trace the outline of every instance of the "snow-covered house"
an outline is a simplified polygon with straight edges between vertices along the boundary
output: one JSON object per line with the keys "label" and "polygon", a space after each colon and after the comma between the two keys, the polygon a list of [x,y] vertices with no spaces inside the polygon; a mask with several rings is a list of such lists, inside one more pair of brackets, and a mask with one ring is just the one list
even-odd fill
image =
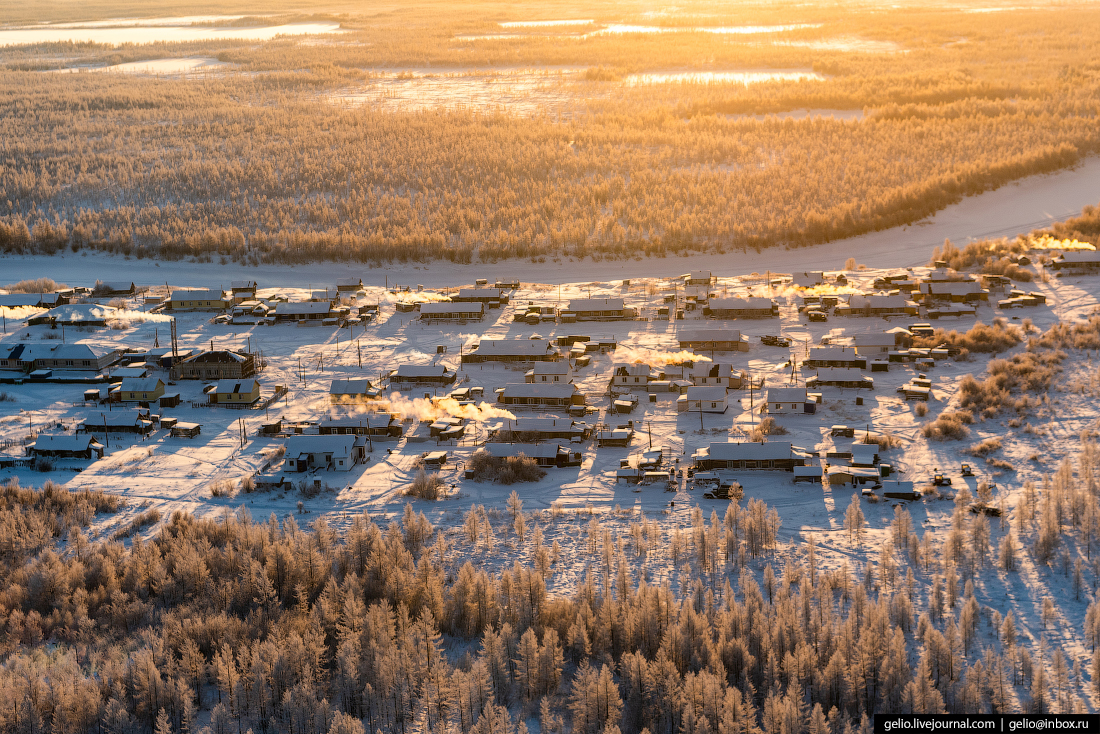
{"label": "snow-covered house", "polygon": [[902,295],[866,295],[852,294],[846,304],[838,304],[835,310],[837,316],[869,316],[918,315],[918,305]]}
{"label": "snow-covered house", "polygon": [[322,469],[338,471],[349,471],[363,458],[362,446],[357,446],[357,442],[363,442],[360,437],[349,435],[297,435],[287,438],[284,466],[284,471],[293,472],[304,472],[314,469]]}
{"label": "snow-covered house", "polygon": [[27,447],[27,455],[35,457],[80,458],[84,459],[102,458],[105,448],[91,434],[65,435],[39,434],[34,443]]}
{"label": "snow-covered house", "polygon": [[480,288],[461,288],[457,295],[451,296],[452,302],[479,303],[483,304],[487,308],[494,308],[509,302],[509,296],[500,289],[496,288],[491,288],[484,287]]}
{"label": "snow-covered house", "polygon": [[906,347],[912,342],[912,336],[906,329],[893,329],[888,331],[850,334],[851,343],[855,348],[857,354],[865,356],[884,354],[895,350],[900,347]]}
{"label": "snow-covered house", "polygon": [[330,402],[334,404],[351,403],[361,403],[377,399],[380,394],[380,390],[374,387],[369,379],[345,379],[341,380],[333,380],[330,385]]}
{"label": "snow-covered house", "polygon": [[121,349],[100,349],[84,343],[71,344],[17,343],[12,345],[0,345],[0,369],[27,372],[38,369],[48,369],[68,371],[84,371],[99,372],[121,360]]}
{"label": "snow-covered house", "polygon": [[540,362],[535,364],[532,369],[525,374],[525,382],[531,383],[548,382],[573,382],[572,371],[569,361],[559,361],[557,362]]}
{"label": "snow-covered house", "polygon": [[0,294],[0,307],[13,308],[23,307],[44,308],[50,308],[67,303],[68,299],[57,293],[14,293],[10,294]]}
{"label": "snow-covered house", "polygon": [[514,458],[522,455],[534,459],[538,466],[559,468],[582,465],[583,454],[566,446],[553,443],[539,444],[535,445],[527,444],[519,445],[507,443],[487,443],[481,448],[494,458]]}
{"label": "snow-covered house", "polygon": [[489,429],[490,440],[505,442],[535,442],[553,440],[581,440],[587,436],[588,428],[586,424],[555,416],[520,416],[514,419],[507,419]]}
{"label": "snow-covered house", "polygon": [[206,310],[219,311],[227,309],[231,304],[230,300],[226,298],[223,291],[219,289],[210,289],[208,290],[176,290],[171,292],[164,303],[167,309],[177,311],[183,311]]}
{"label": "snow-covered house", "polygon": [[809,357],[803,361],[803,365],[810,368],[831,367],[839,367],[867,369],[867,358],[858,354],[854,347],[826,346],[811,346],[809,352]]}
{"label": "snow-covered house", "polygon": [[336,278],[336,289],[339,294],[355,293],[364,288],[361,278],[353,277]]}
{"label": "snow-covered house", "polygon": [[120,400],[124,402],[147,402],[159,399],[165,393],[165,385],[162,379],[154,377],[146,377],[142,378],[124,378],[120,387]]}
{"label": "snow-covered house", "polygon": [[485,305],[480,302],[432,302],[420,304],[419,309],[419,320],[427,322],[432,321],[455,321],[463,323],[473,320],[482,320],[484,313]]}
{"label": "snow-covered house", "polygon": [[857,467],[871,467],[876,466],[879,462],[878,446],[875,444],[868,444],[856,443],[851,446],[851,465]]}
{"label": "snow-covered house", "polygon": [[772,387],[767,389],[766,398],[766,411],[772,415],[795,414],[813,413],[814,404],[808,401],[807,391],[805,387]]}
{"label": "snow-covered house", "polygon": [[794,286],[806,288],[824,284],[824,273],[821,271],[809,271],[807,272],[796,272],[792,273],[792,281]]}
{"label": "snow-covered house", "polygon": [[687,377],[695,386],[719,386],[729,389],[739,389],[742,384],[742,373],[734,368],[733,364],[716,362],[711,363],[705,362],[699,362],[689,369]]}
{"label": "snow-covered house", "polygon": [[727,329],[696,329],[681,331],[677,336],[680,348],[685,350],[692,349],[707,351],[740,351],[747,352],[749,348],[749,343],[739,330]]}
{"label": "snow-covered house", "polygon": [[633,311],[626,309],[624,298],[592,298],[590,299],[577,299],[571,300],[567,309],[562,312],[563,318],[570,314],[574,315],[576,321],[602,321],[621,320],[633,317]]}
{"label": "snow-covered house", "polygon": [[97,295],[110,296],[132,296],[136,294],[137,290],[135,282],[117,281],[97,281],[96,286]]}
{"label": "snow-covered house", "polygon": [[399,388],[426,385],[439,386],[448,385],[454,382],[457,376],[456,371],[448,365],[442,363],[431,365],[401,364],[394,370],[390,372],[389,377],[390,386]]}
{"label": "snow-covered house", "polygon": [[735,470],[779,470],[792,471],[794,466],[804,466],[807,462],[806,457],[795,450],[790,442],[769,442],[764,443],[748,442],[736,442],[714,443],[695,452],[692,457],[696,469],[706,471],[722,469]]}
{"label": "snow-covered house", "polygon": [[698,271],[692,271],[682,276],[685,285],[692,286],[708,286],[716,281],[710,270],[700,270]]}
{"label": "snow-covered house", "polygon": [[237,380],[233,379],[223,379],[218,381],[215,388],[211,393],[211,402],[220,405],[250,405],[258,401],[260,396],[260,387],[258,381],[254,379]]}
{"label": "snow-covered house", "polygon": [[121,410],[102,412],[89,416],[79,423],[76,428],[76,433],[97,433],[104,432],[133,433],[146,434],[152,430],[152,422],[135,411]]}
{"label": "snow-covered house", "polygon": [[649,365],[642,363],[619,363],[612,366],[611,389],[620,391],[634,388],[647,389],[649,383],[660,379],[659,374],[655,373]]}
{"label": "snow-covered house", "polygon": [[203,351],[173,365],[171,371],[171,379],[239,379],[251,377],[257,373],[253,354],[226,350]]}
{"label": "snow-covered house", "polygon": [[1050,266],[1054,271],[1071,270],[1100,270],[1100,251],[1094,250],[1066,250],[1052,259]]}
{"label": "snow-covered house", "polygon": [[238,280],[231,282],[231,294],[233,303],[238,304],[244,301],[255,299],[258,288],[258,284],[253,280]]}
{"label": "snow-covered house", "polygon": [[919,288],[925,302],[975,303],[989,300],[989,293],[976,281],[970,280],[962,281],[932,282],[922,283]]}
{"label": "snow-covered house", "polygon": [[584,406],[585,402],[585,395],[579,391],[573,383],[511,383],[504,386],[498,393],[498,401],[501,405],[519,407],[528,407],[541,409],[548,408],[568,408],[574,405]]}
{"label": "snow-covered house", "polygon": [[872,377],[864,375],[858,368],[841,368],[832,367],[828,368],[819,368],[816,375],[807,379],[807,387],[827,386],[847,388],[864,388],[873,389],[874,385]]}
{"label": "snow-covered house", "polygon": [[276,322],[322,321],[332,317],[332,303],[326,299],[317,301],[295,302],[281,302],[276,304],[274,317]]}
{"label": "snow-covered house", "polygon": [[677,412],[725,413],[728,407],[726,387],[718,385],[702,385],[688,387],[686,393],[679,396],[677,400]]}
{"label": "snow-covered house", "polygon": [[32,316],[27,320],[28,325],[72,326],[87,327],[105,327],[108,320],[118,317],[120,310],[110,306],[92,303],[82,303],[80,304],[66,304],[54,307],[45,312]]}
{"label": "snow-covered house", "polygon": [[401,438],[403,432],[403,425],[398,414],[383,412],[359,411],[346,412],[339,409],[334,409],[318,422],[318,434],[323,435],[347,435],[370,436],[372,440],[389,440]]}
{"label": "snow-covered house", "polygon": [[772,299],[764,297],[731,297],[725,298],[711,299],[708,306],[703,309],[704,315],[710,318],[720,319],[743,318],[771,318],[779,315],[779,307]]}
{"label": "snow-covered house", "polygon": [[480,363],[497,361],[502,362],[526,362],[553,361],[560,358],[559,353],[547,339],[514,339],[504,340],[482,339],[468,352],[464,353],[461,357],[462,363]]}

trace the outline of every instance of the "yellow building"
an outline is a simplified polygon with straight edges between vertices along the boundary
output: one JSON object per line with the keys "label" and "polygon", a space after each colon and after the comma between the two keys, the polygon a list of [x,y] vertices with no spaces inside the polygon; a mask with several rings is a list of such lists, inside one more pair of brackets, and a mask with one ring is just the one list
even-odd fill
{"label": "yellow building", "polygon": [[243,380],[220,380],[211,394],[212,402],[218,404],[226,404],[249,405],[258,401],[260,396],[260,387],[258,381],[254,379],[247,379]]}
{"label": "yellow building", "polygon": [[225,297],[224,292],[219,289],[213,290],[180,290],[171,292],[167,301],[167,309],[172,310],[226,310],[231,303]]}
{"label": "yellow building", "polygon": [[126,402],[144,402],[157,400],[165,393],[165,384],[160,378],[124,378],[121,384],[120,391],[120,400]]}

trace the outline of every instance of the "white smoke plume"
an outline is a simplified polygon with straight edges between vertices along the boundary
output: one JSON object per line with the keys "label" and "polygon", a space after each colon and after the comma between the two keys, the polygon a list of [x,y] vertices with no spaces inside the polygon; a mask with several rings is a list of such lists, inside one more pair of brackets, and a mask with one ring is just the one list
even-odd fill
{"label": "white smoke plume", "polygon": [[790,285],[784,287],[780,294],[787,297],[798,296],[848,295],[858,294],[862,294],[864,291],[857,287],[849,285],[840,286],[829,284],[822,284],[808,287],[801,287]]}
{"label": "white smoke plume", "polygon": [[685,350],[677,351],[667,351],[624,346],[620,345],[615,352],[615,361],[639,364],[659,365],[676,364],[688,361],[699,362],[712,362],[711,358]]}
{"label": "white smoke plume", "polygon": [[1089,243],[1080,241],[1073,239],[1065,239],[1061,240],[1054,238],[1049,235],[1044,235],[1040,237],[1028,239],[1028,247],[1032,250],[1083,250],[1092,251],[1097,250],[1095,246]]}
{"label": "white smoke plume", "polygon": [[422,291],[424,292],[412,292],[395,294],[387,293],[384,297],[384,302],[398,304],[415,304],[435,302],[451,302],[450,297],[434,292]]}
{"label": "white smoke plume", "polygon": [[397,413],[404,417],[422,421],[453,417],[479,422],[501,418],[514,420],[516,416],[509,411],[498,408],[486,402],[475,405],[463,405],[453,398],[410,398],[393,391],[387,398],[377,401],[379,410]]}

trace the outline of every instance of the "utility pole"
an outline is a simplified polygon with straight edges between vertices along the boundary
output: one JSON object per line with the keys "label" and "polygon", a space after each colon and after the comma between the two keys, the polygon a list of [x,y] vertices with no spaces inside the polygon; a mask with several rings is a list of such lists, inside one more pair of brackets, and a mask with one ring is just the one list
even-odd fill
{"label": "utility pole", "polygon": [[652,438],[651,421],[647,421],[647,425],[649,441],[649,449],[652,450]]}
{"label": "utility pole", "polygon": [[357,351],[358,365],[361,370],[362,369],[361,350],[360,343],[357,339],[356,345],[357,347]]}
{"label": "utility pole", "polygon": [[753,394],[754,386],[752,377],[750,371],[749,376],[750,398],[750,420],[752,425],[755,426],[755,420],[754,399]]}

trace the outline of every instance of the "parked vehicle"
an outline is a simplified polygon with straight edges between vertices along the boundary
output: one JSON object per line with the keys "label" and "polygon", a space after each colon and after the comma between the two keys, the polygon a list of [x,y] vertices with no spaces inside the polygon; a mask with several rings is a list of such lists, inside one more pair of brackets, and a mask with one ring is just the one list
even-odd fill
{"label": "parked vehicle", "polygon": [[771,346],[786,347],[791,347],[791,342],[790,338],[772,335],[762,335],[760,338],[762,344]]}

